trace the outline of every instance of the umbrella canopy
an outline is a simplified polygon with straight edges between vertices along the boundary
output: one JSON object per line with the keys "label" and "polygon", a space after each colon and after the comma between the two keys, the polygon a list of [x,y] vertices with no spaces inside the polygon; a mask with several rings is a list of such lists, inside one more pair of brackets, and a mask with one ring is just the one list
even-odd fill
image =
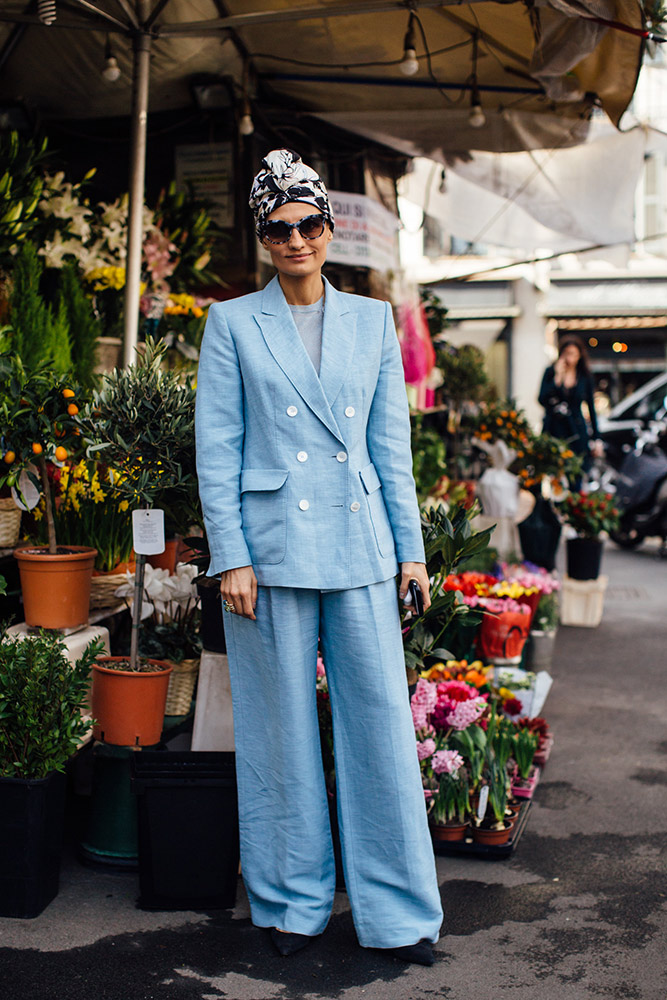
{"label": "umbrella canopy", "polygon": [[[470,149],[501,151],[575,144],[584,138],[589,110],[598,103],[616,126],[632,96],[642,55],[643,16],[640,0],[541,0],[463,3],[446,0],[234,0],[8,0],[0,8],[0,80],[4,97],[19,95],[45,116],[82,117],[128,114],[131,105],[132,39],[143,30],[151,35],[150,111],[186,106],[193,100],[188,82],[201,73],[234,78],[238,92],[322,115],[333,122],[415,154],[431,156]],[[120,79],[111,85],[101,76],[108,42],[121,71]],[[479,105],[481,111],[471,117],[471,105]]]}

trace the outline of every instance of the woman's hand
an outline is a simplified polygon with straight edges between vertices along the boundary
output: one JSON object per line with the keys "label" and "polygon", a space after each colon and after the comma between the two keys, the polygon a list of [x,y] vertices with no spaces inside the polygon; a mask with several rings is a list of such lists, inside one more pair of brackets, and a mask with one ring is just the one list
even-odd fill
{"label": "woman's hand", "polygon": [[399,596],[402,601],[407,594],[409,582],[412,578],[416,581],[420,588],[422,593],[425,611],[431,606],[430,589],[430,583],[425,564],[414,562],[405,562],[401,564],[401,578],[399,590]]}
{"label": "woman's hand", "polygon": [[252,565],[226,570],[221,576],[220,589],[223,601],[229,602],[235,609],[233,613],[252,620],[256,620],[255,609],[257,601],[257,581]]}

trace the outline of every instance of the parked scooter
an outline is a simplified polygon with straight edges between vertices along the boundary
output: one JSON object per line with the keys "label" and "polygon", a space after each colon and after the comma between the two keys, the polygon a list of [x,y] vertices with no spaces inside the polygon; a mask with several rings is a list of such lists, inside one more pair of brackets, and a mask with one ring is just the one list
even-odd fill
{"label": "parked scooter", "polygon": [[665,449],[667,445],[667,419],[663,417],[652,422],[638,434],[635,448],[626,455],[615,477],[616,499],[622,514],[619,530],[610,533],[613,540],[622,548],[636,548],[647,537],[659,536],[662,541],[660,557],[667,557],[667,455]]}

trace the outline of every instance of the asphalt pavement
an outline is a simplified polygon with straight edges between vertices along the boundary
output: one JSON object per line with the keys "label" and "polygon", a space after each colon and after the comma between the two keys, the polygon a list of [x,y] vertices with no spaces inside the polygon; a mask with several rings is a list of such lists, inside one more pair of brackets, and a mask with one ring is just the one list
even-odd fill
{"label": "asphalt pavement", "polygon": [[610,578],[602,624],[597,629],[561,628],[558,634],[552,688],[544,709],[555,737],[555,746],[535,795],[525,832],[513,856],[505,861],[439,857],[438,870],[446,919],[433,968],[414,967],[358,946],[345,893],[337,893],[335,911],[324,935],[307,950],[285,959],[276,955],[265,931],[252,927],[241,885],[236,910],[212,912],[153,912],[137,909],[138,881],[135,873],[108,873],[81,866],[70,842],[66,848],[59,896],[34,920],[0,919],[0,998],[15,1000],[387,1000],[664,1000],[667,995],[667,873],[665,863],[667,843],[667,700],[665,678],[667,563],[656,559],[657,548],[649,545],[635,553],[606,548],[603,570]]}

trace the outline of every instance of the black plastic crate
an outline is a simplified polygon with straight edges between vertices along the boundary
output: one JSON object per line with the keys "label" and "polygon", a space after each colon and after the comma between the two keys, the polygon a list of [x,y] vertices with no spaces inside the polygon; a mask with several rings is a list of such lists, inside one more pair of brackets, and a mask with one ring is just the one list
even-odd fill
{"label": "black plastic crate", "polygon": [[132,756],[132,788],[137,797],[140,894],[138,904],[141,908],[174,910],[230,908],[235,905],[239,858],[238,812],[234,753],[210,751],[195,752],[143,751]]}

